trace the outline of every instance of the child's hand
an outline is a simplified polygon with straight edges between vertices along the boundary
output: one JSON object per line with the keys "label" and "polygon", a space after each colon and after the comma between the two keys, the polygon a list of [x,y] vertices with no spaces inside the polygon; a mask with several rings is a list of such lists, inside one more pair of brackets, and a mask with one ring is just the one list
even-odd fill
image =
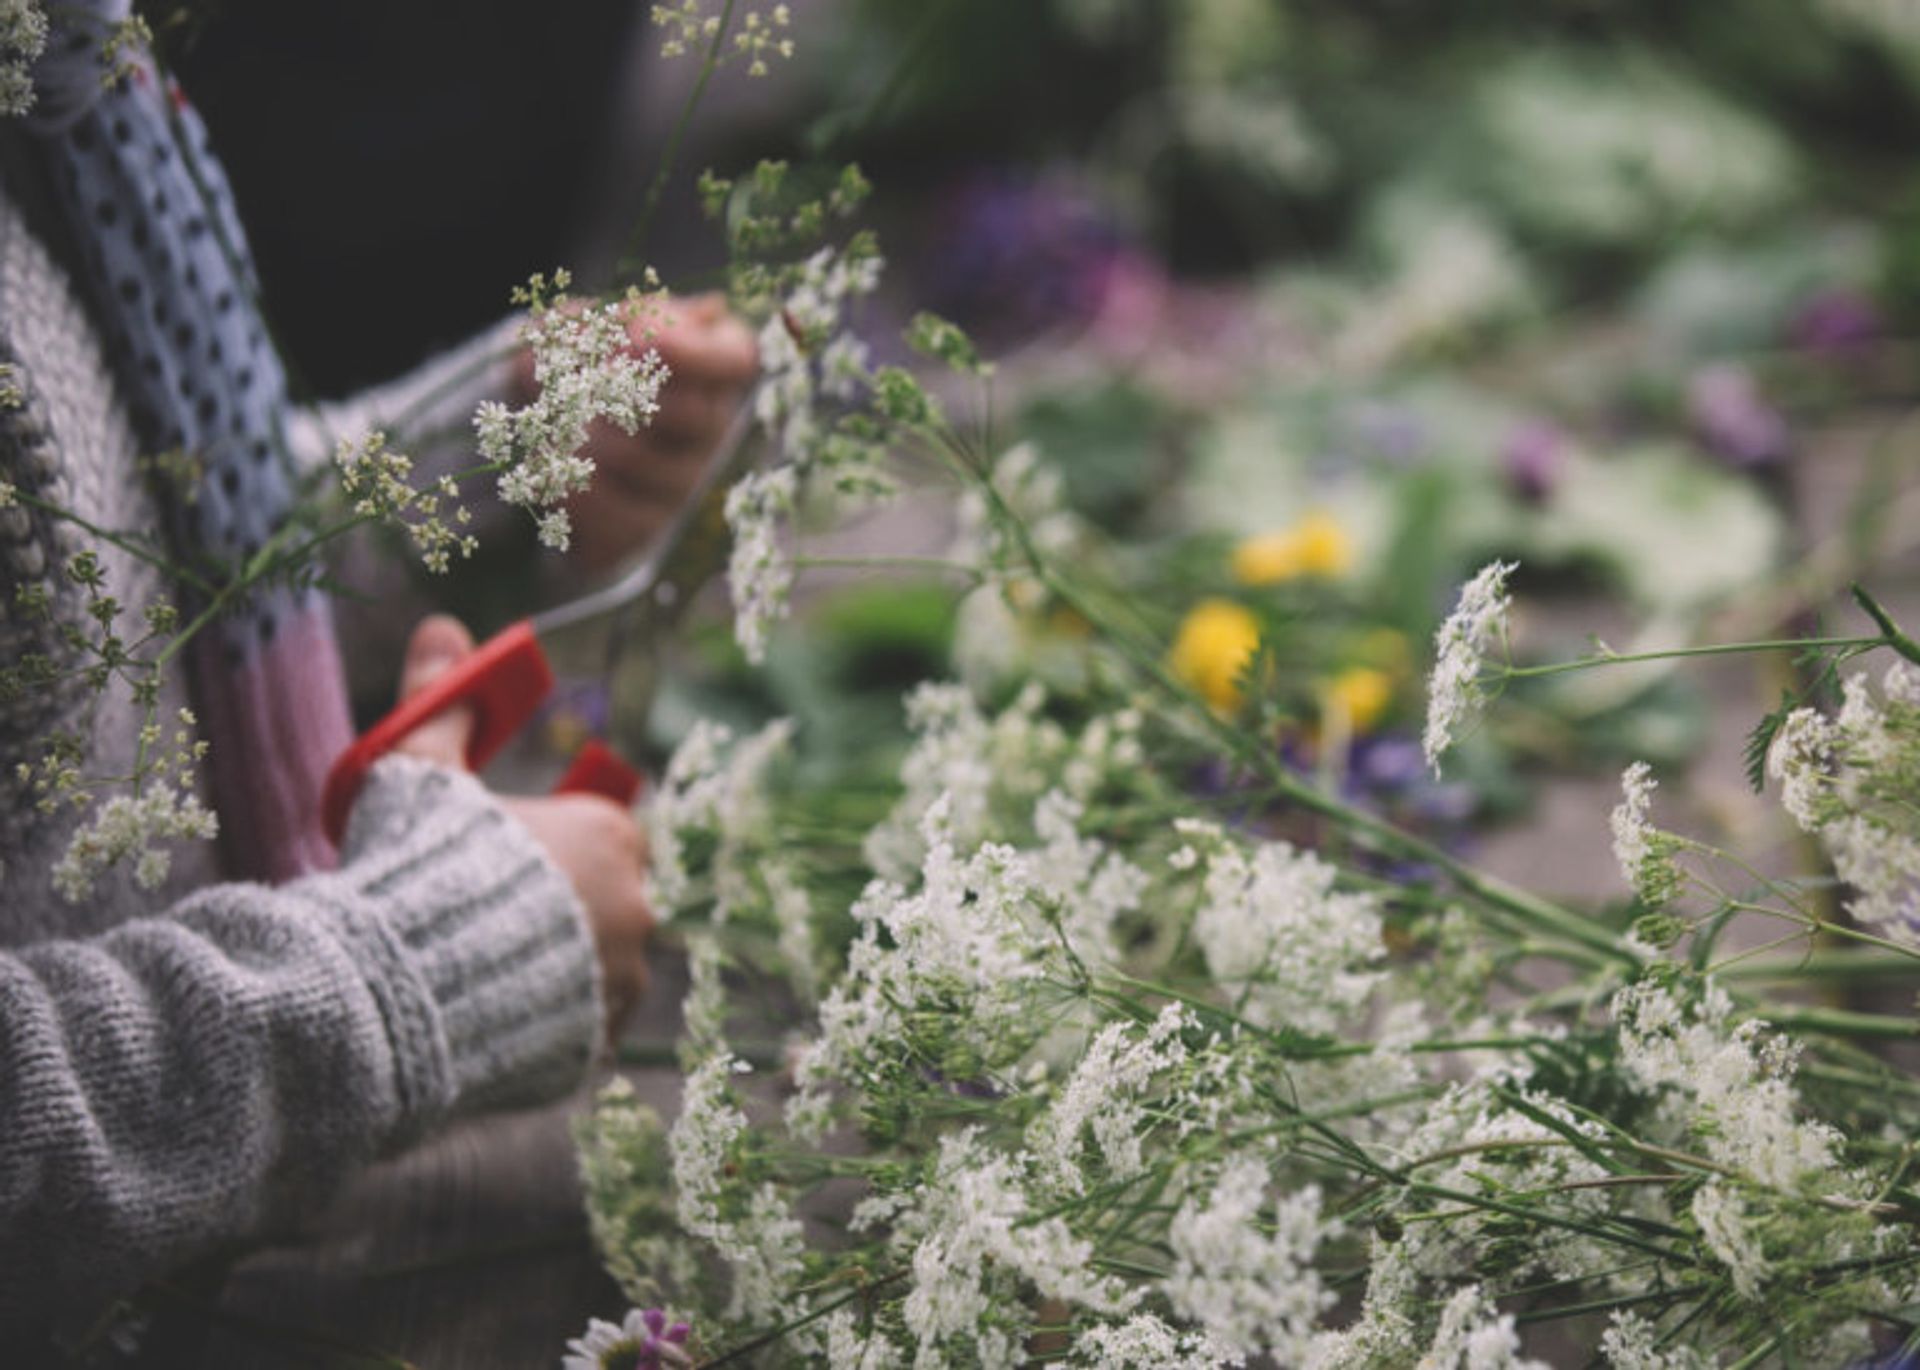
{"label": "child's hand", "polygon": [[[636,319],[629,329],[635,349],[655,348],[671,370],[654,421],[630,436],[609,423],[596,423],[584,453],[597,467],[593,487],[567,504],[573,526],[571,556],[577,566],[590,573],[606,570],[623,560],[665,527],[698,479],[758,367],[757,345],[747,326],[729,312],[720,294],[670,298],[663,312]],[[516,382],[528,394],[534,390],[530,354],[521,354]]]}
{"label": "child's hand", "polygon": [[[643,897],[647,850],[640,828],[623,808],[604,798],[580,793],[543,797],[502,797],[502,805],[524,824],[571,883],[587,913],[601,967],[610,1036],[632,1008],[646,985],[646,944],[655,923]],[[456,619],[433,615],[417,625],[407,648],[400,689],[401,698],[411,696],[474,649],[473,638]],[[473,714],[465,707],[448,710],[416,728],[395,750],[462,770]]]}

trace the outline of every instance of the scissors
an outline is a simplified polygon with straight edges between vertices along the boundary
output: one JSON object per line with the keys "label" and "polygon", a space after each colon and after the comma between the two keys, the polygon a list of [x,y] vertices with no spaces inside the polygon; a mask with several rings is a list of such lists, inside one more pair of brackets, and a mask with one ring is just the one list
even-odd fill
{"label": "scissors", "polygon": [[[633,634],[636,604],[654,613],[669,612],[684,604],[713,568],[712,550],[724,545],[724,527],[719,525],[722,493],[748,460],[755,405],[752,393],[737,412],[696,485],[648,554],[632,569],[608,585],[509,625],[373,725],[335,760],[322,790],[322,829],[337,847],[344,834],[348,815],[371,767],[425,721],[458,704],[471,708],[474,718],[466,748],[466,762],[475,772],[485,767],[532,717],[554,688],[556,676],[543,641],[556,631],[608,614],[616,615],[608,639],[603,678],[610,680]],[[594,738],[581,747],[552,792],[600,794],[624,806],[632,804],[644,786],[644,776],[604,743]]]}

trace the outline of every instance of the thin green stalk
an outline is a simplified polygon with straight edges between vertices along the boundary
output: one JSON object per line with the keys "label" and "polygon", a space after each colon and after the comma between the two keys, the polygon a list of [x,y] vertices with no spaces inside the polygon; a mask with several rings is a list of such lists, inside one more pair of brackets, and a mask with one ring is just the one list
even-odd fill
{"label": "thin green stalk", "polygon": [[618,265],[624,273],[641,262],[643,252],[666,185],[670,179],[694,112],[700,103],[711,79],[720,66],[722,45],[729,34],[737,0],[725,0],[718,24],[704,56],[694,85],[679,111],[662,154],[661,161],[647,188],[641,210]]}

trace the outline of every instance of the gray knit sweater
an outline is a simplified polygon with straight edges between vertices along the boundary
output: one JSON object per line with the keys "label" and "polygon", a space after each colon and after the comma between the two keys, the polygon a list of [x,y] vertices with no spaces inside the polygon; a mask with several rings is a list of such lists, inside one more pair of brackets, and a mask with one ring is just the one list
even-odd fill
{"label": "gray knit sweater", "polygon": [[[134,718],[124,700],[49,692],[0,703],[0,1365],[53,1321],[76,1318],[179,1262],[244,1240],[327,1196],[358,1164],[408,1143],[454,1113],[552,1096],[577,1082],[599,1032],[597,961],[577,898],[531,837],[471,778],[404,757],[377,766],[353,814],[338,870],[277,888],[213,882],[210,849],[178,851],[168,885],[148,892],[116,869],[82,905],[63,904],[46,879],[76,820],[35,811],[11,776],[53,728],[90,740],[89,774],[123,770]],[[0,360],[12,364],[26,403],[0,416],[0,478],[112,528],[157,528],[129,433],[90,329],[57,269],[0,198]],[[40,650],[62,660],[61,625],[82,611],[57,569],[90,538],[69,524],[17,508],[0,510],[0,659]],[[107,577],[131,636],[158,578],[133,558],[102,548]],[[21,585],[48,587],[57,610],[52,624],[8,614]]]}

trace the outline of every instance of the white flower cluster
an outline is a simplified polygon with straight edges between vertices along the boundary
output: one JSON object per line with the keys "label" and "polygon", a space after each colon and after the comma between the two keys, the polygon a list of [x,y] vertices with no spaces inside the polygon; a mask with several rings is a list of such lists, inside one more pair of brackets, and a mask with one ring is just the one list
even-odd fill
{"label": "white flower cluster", "polygon": [[1369,968],[1384,955],[1377,901],[1369,894],[1335,890],[1336,869],[1316,856],[1281,842],[1260,843],[1250,852],[1209,823],[1181,819],[1177,830],[1204,849],[1205,873],[1193,930],[1212,978],[1240,1014],[1260,1027],[1292,1027],[1307,1032],[1333,1032],[1364,1003],[1381,978],[1380,972]]}
{"label": "white flower cluster", "polygon": [[1426,759],[1437,775],[1441,756],[1452,746],[1458,732],[1474,719],[1486,699],[1481,681],[1483,652],[1506,639],[1510,599],[1506,586],[1517,564],[1495,561],[1482,568],[1463,588],[1453,613],[1444,621],[1436,636],[1434,668],[1429,683],[1429,703],[1423,738]]}
{"label": "white flower cluster", "polygon": [[1055,790],[1066,800],[1082,804],[1137,771],[1145,756],[1138,736],[1145,720],[1137,710],[1127,709],[1091,719],[1077,737],[1044,716],[1046,692],[1030,684],[999,714],[987,718],[965,686],[928,682],[917,687],[906,699],[907,724],[917,739],[899,768],[905,792],[887,819],[870,833],[864,844],[866,860],[884,877],[901,883],[914,877],[925,850],[920,833],[923,817],[936,801],[946,802],[947,828],[957,846],[968,847],[991,837],[1022,842],[1039,812],[1040,799]]}
{"label": "white flower cluster", "polygon": [[762,328],[758,339],[761,379],[754,396],[756,418],[778,444],[778,465],[745,476],[729,491],[724,513],[734,541],[727,578],[736,618],[735,637],[751,663],[764,661],[769,627],[785,615],[795,571],[781,532],[805,497],[824,481],[842,497],[874,498],[892,493],[892,481],[863,445],[833,441],[822,413],[822,401],[847,402],[868,382],[866,345],[845,328],[850,302],[876,290],[882,263],[878,258],[825,247],[804,264],[794,285]]}
{"label": "white flower cluster", "polygon": [[1629,1311],[1616,1309],[1601,1340],[1600,1350],[1614,1370],[1704,1370],[1709,1363],[1691,1348],[1683,1346],[1661,1348],[1658,1344],[1659,1334],[1655,1324]]}
{"label": "white flower cluster", "polygon": [[1226,1162],[1209,1197],[1202,1203],[1190,1198],[1175,1213],[1168,1232],[1174,1263],[1164,1288],[1175,1311],[1204,1325],[1208,1333],[1241,1355],[1269,1355],[1279,1364],[1297,1364],[1305,1357],[1319,1317],[1336,1299],[1324,1286],[1311,1262],[1320,1243],[1339,1234],[1339,1224],[1320,1217],[1320,1190],[1310,1185],[1285,1195],[1273,1204],[1270,1217],[1262,1217],[1269,1180],[1267,1165],[1256,1155],[1243,1153]]}
{"label": "white flower cluster", "polygon": [[727,491],[723,513],[732,535],[727,580],[735,613],[735,637],[748,661],[757,665],[764,662],[771,626],[785,617],[795,574],[793,560],[782,540],[782,528],[793,515],[799,489],[799,475],[793,466],[781,466],[745,474]]}
{"label": "white flower cluster", "polygon": [[1847,911],[1861,922],[1902,941],[1920,944],[1920,822],[1912,799],[1920,790],[1920,670],[1898,661],[1885,672],[1878,702],[1864,677],[1854,676],[1845,683],[1842,707],[1833,720],[1810,708],[1797,709],[1783,722],[1769,751],[1768,770],[1781,787],[1782,804],[1804,831],[1819,837],[1840,877],[1853,891]]}
{"label": "white flower cluster", "polygon": [[17,116],[32,110],[35,98],[32,76],[34,66],[44,50],[48,31],[48,22],[42,6],[34,0],[0,0],[0,115]]}
{"label": "white flower cluster", "polygon": [[[767,55],[790,59],[795,51],[793,41],[785,35],[793,23],[790,7],[783,2],[763,12],[758,9],[747,9],[733,35],[732,53],[748,60],[748,75],[760,78],[768,74]],[[651,22],[666,32],[660,49],[662,58],[671,59],[686,55],[692,48],[711,43],[720,33],[722,16],[708,13],[706,0],[677,0],[673,3],[655,3],[651,10]]]}
{"label": "white flower cluster", "polygon": [[[444,476],[428,487],[415,487],[412,482],[413,459],[388,447],[386,434],[375,431],[356,440],[342,439],[334,455],[343,491],[355,515],[387,521],[407,532],[428,571],[444,574],[454,553],[469,558],[478,547],[475,536],[455,530],[470,523],[470,511],[458,502],[458,488],[452,476]],[[449,526],[441,501],[451,503],[454,526]]]}
{"label": "white flower cluster", "polygon": [[1216,1366],[1244,1366],[1245,1359],[1204,1331],[1177,1329],[1151,1313],[1139,1313],[1120,1323],[1100,1324],[1076,1334],[1070,1364],[1100,1370],[1216,1370]]}
{"label": "white flower cluster", "polygon": [[1697,1005],[1687,1006],[1668,987],[1644,980],[1619,991],[1613,1002],[1622,1064],[1629,1080],[1648,1092],[1666,1090],[1686,1101],[1685,1125],[1699,1141],[1707,1157],[1753,1181],[1785,1191],[1836,1179],[1840,1134],[1825,1124],[1799,1118],[1793,1079],[1797,1047],[1787,1038],[1767,1035],[1764,1025],[1752,1019],[1733,1024],[1731,999],[1717,986],[1709,987]]}
{"label": "white flower cluster", "polygon": [[1417,1370],[1551,1370],[1547,1363],[1521,1357],[1519,1340],[1512,1316],[1496,1314],[1482,1289],[1476,1285],[1460,1290],[1447,1302],[1433,1343],[1418,1362]]}
{"label": "white flower cluster", "polygon": [[1622,775],[1623,800],[1612,812],[1610,820],[1615,858],[1629,884],[1647,907],[1656,908],[1668,902],[1677,891],[1683,878],[1673,859],[1677,846],[1675,839],[1653,826],[1650,820],[1652,797],[1657,785],[1646,762],[1634,761]]}
{"label": "white flower cluster", "polygon": [[[916,1368],[967,1365],[1012,1367],[1023,1363],[1029,1301],[1022,1296],[1023,1285],[1037,1290],[1041,1297],[1106,1314],[1128,1313],[1145,1293],[1112,1276],[1094,1273],[1092,1243],[1075,1233],[1061,1217],[1036,1214],[1029,1197],[1023,1158],[993,1151],[973,1128],[943,1137],[931,1176],[902,1204],[894,1207],[892,1241],[912,1270],[911,1288],[902,1307],[905,1330],[914,1345]],[[879,1214],[856,1215],[856,1225],[871,1221]]]}
{"label": "white flower cluster", "polygon": [[[643,816],[649,838],[649,903],[658,919],[671,922],[710,895],[713,903],[712,922],[722,924],[756,893],[757,862],[746,858],[768,838],[771,808],[767,787],[770,772],[790,753],[793,723],[782,719],[737,742],[728,726],[701,719],[689,729],[645,805]],[[702,889],[689,868],[689,853],[698,851],[698,865],[712,868],[711,890]]]}
{"label": "white flower cluster", "polygon": [[680,1228],[710,1243],[728,1265],[733,1280],[726,1318],[744,1324],[760,1324],[801,1310],[805,1302],[794,1293],[803,1271],[804,1242],[801,1225],[772,1183],[749,1184],[737,1178],[740,1145],[747,1131],[747,1118],[733,1100],[730,1079],[748,1068],[723,1051],[700,1064],[686,1077],[681,1111],[668,1137]]}
{"label": "white flower cluster", "polygon": [[[212,840],[218,833],[218,817],[202,803],[194,786],[208,744],[194,738],[195,718],[184,708],[180,712],[171,755],[158,760],[130,794],[115,794],[99,805],[90,821],[75,831],[50,877],[58,894],[71,903],[86,898],[101,872],[131,857],[135,882],[144,890],[158,887],[171,869],[172,853],[160,843],[182,840]],[[142,750],[150,750],[161,742],[159,725],[150,723],[141,731]],[[29,777],[31,768],[21,765],[23,782]]]}
{"label": "white flower cluster", "polygon": [[[521,297],[532,305],[520,338],[531,351],[537,396],[517,410],[492,399],[476,408],[474,422],[481,458],[500,467],[498,488],[501,499],[535,512],[542,544],[564,551],[570,542],[571,523],[563,502],[589,488],[594,464],[582,454],[594,421],[605,420],[631,435],[657,413],[659,393],[670,373],[656,350],[636,348],[631,331],[648,306],[647,298],[635,290],[618,300],[576,305],[561,292],[548,299],[546,282],[537,278]],[[557,273],[553,289],[563,292],[568,282],[565,272]]]}
{"label": "white flower cluster", "polygon": [[1141,1172],[1144,1146],[1149,1127],[1148,1092],[1155,1079],[1184,1065],[1189,1055],[1180,1035],[1198,1026],[1188,1010],[1176,1004],[1167,1006],[1144,1031],[1123,1020],[1108,1024],[1094,1037],[1058,1095],[1030,1128],[1028,1139],[1042,1183],[1072,1195],[1085,1192],[1089,1178],[1081,1161],[1088,1134],[1101,1155],[1106,1178],[1122,1181]]}

